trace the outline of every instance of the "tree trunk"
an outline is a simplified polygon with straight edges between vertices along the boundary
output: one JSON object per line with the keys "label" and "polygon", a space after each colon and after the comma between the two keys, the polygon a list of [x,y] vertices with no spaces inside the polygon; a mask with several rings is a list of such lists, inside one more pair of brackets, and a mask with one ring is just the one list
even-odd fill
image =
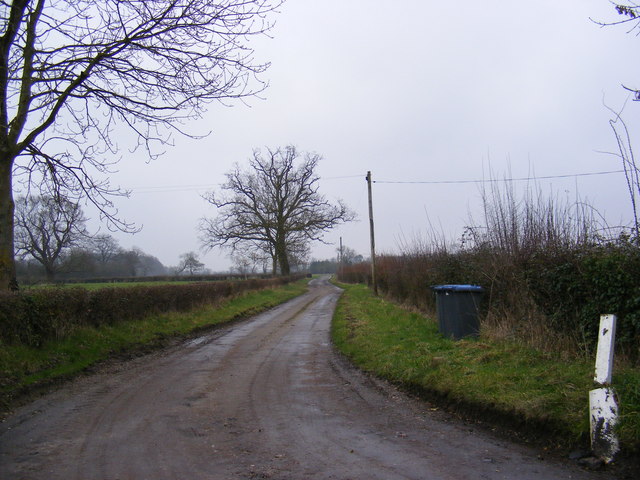
{"label": "tree trunk", "polygon": [[54,267],[49,265],[45,265],[45,272],[47,283],[53,283],[55,279],[55,272]]}
{"label": "tree trunk", "polygon": [[18,290],[16,275],[14,249],[14,207],[12,184],[12,162],[5,158],[0,158],[0,290]]}
{"label": "tree trunk", "polygon": [[276,253],[277,257],[280,267],[280,274],[283,276],[288,276],[290,273],[290,267],[287,252],[286,243],[283,241],[279,241],[276,247]]}
{"label": "tree trunk", "polygon": [[281,268],[280,266],[281,274],[282,276],[286,276],[290,275],[290,266],[286,253],[280,258],[280,262]]}

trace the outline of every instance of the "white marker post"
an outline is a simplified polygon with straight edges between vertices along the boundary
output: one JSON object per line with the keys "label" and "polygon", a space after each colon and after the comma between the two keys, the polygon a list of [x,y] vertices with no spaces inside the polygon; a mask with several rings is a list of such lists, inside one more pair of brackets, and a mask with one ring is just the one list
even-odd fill
{"label": "white marker post", "polygon": [[613,366],[614,348],[616,325],[616,315],[602,315],[600,321],[600,326],[596,358],[596,365],[594,381],[601,385],[607,385],[611,384]]}
{"label": "white marker post", "polygon": [[590,417],[591,445],[593,453],[608,463],[612,461],[614,456],[619,450],[619,443],[614,431],[618,415],[618,409],[615,399],[615,393],[610,386],[612,377],[616,320],[616,315],[601,315],[596,360],[596,365],[594,381],[603,387],[591,391],[589,396],[590,406]]}

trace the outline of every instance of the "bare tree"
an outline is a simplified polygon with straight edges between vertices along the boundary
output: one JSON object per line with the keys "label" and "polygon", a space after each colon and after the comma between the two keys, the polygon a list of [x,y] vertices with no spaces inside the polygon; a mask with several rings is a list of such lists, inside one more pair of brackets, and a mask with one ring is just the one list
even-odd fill
{"label": "bare tree", "polygon": [[258,269],[263,273],[268,273],[270,265],[273,268],[273,259],[271,253],[263,250],[261,244],[248,244],[247,248],[241,249],[236,249],[230,256],[230,258],[233,263],[235,270],[242,274],[255,273]]}
{"label": "bare tree", "polygon": [[125,128],[138,138],[133,148],[141,147],[151,159],[162,153],[164,146],[172,143],[174,133],[183,133],[185,121],[200,117],[208,103],[255,95],[266,86],[257,78],[269,65],[256,62],[248,42],[252,36],[266,32],[271,27],[266,18],[282,1],[278,0],[18,0],[0,3],[0,289],[16,287],[13,242],[13,180],[40,187],[42,195],[65,196],[76,202],[81,195],[87,197],[111,225],[124,230],[133,228],[118,217],[111,196],[127,194],[111,184],[106,175],[117,161],[118,141]]}
{"label": "bare tree", "polygon": [[45,270],[47,280],[50,281],[54,279],[58,263],[64,253],[84,240],[87,234],[85,227],[86,219],[79,204],[63,199],[57,199],[50,197],[35,196],[17,198],[15,222],[16,228],[15,242],[17,252],[22,258],[30,256],[42,264]]}
{"label": "bare tree", "polygon": [[256,260],[249,255],[234,254],[230,257],[233,262],[233,266],[231,272],[237,271],[240,275],[244,275],[245,277],[250,274],[255,273],[257,266]]}
{"label": "bare tree", "polygon": [[202,219],[200,226],[202,245],[207,248],[218,246],[228,247],[233,252],[248,248],[259,249],[263,252],[268,252],[283,276],[290,273],[292,256],[308,251],[308,242],[322,239],[324,233],[340,224],[354,219],[356,215],[340,201],[335,205],[331,204],[318,191],[319,176],[314,172],[321,156],[309,153],[301,154],[292,145],[282,149],[268,150],[265,157],[258,149],[254,151],[248,170],[242,170],[238,164],[234,170],[226,175],[227,181],[222,187],[222,196],[217,196],[212,192],[203,197],[212,205],[219,209],[219,215],[213,219]]}
{"label": "bare tree", "polygon": [[618,150],[616,153],[610,152],[606,152],[619,158],[622,164],[624,171],[627,189],[629,196],[633,218],[633,236],[636,242],[640,242],[640,172],[640,168],[636,162],[633,147],[632,141],[628,127],[621,115],[622,113],[606,107],[611,113],[613,117],[609,122],[616,140]]}
{"label": "bare tree", "polygon": [[[633,236],[636,242],[640,242],[640,218],[639,211],[640,191],[640,169],[636,163],[629,130],[622,116],[622,109],[617,111],[605,105],[612,115],[609,122],[617,144],[617,152],[602,152],[614,155],[620,159],[623,167],[633,215],[633,224],[632,228]],[[640,33],[640,4],[628,1],[623,3],[611,2],[616,11],[622,17],[617,21],[610,22],[594,21],[600,26],[626,25],[629,31],[636,30],[636,34]],[[640,102],[640,89],[622,86],[633,94],[633,99]]]}
{"label": "bare tree", "polygon": [[113,236],[106,234],[100,234],[102,235],[97,235],[91,238],[89,242],[91,250],[97,258],[102,266],[104,266],[110,262],[116,255],[122,251],[122,249],[115,238]]}
{"label": "bare tree", "polygon": [[67,277],[80,278],[95,277],[98,270],[99,263],[97,261],[97,257],[89,250],[81,246],[79,247],[74,247],[67,251],[61,258],[56,270],[56,275],[64,275]]}
{"label": "bare tree", "polygon": [[294,238],[288,243],[286,253],[287,251],[287,257],[291,268],[295,271],[299,271],[306,268],[308,265],[310,254],[310,242],[305,240],[304,236],[300,236],[298,239]]}
{"label": "bare tree", "polygon": [[201,272],[205,267],[204,263],[200,262],[198,256],[195,252],[188,252],[180,255],[180,262],[177,268],[177,273],[179,274],[186,271],[192,276],[196,273]]}
{"label": "bare tree", "polygon": [[359,254],[353,249],[347,246],[343,246],[342,249],[338,248],[337,250],[339,261],[342,265],[350,265],[363,262],[364,260],[363,256]]}
{"label": "bare tree", "polygon": [[139,275],[144,276],[145,273],[142,267],[142,259],[144,252],[138,247],[134,247],[129,250],[123,250],[118,253],[118,259],[122,266],[122,270],[124,274],[131,277],[135,277]]}
{"label": "bare tree", "polygon": [[[238,243],[237,247],[233,249],[231,258],[234,259],[239,256],[252,260],[254,265],[262,265],[262,271],[267,272],[267,263],[271,263],[271,271],[275,276],[280,270],[275,248],[273,243],[260,241],[246,241]],[[286,249],[290,267],[304,264],[308,259],[310,253],[309,240],[303,235],[290,235],[287,244]]]}
{"label": "bare tree", "polygon": [[[609,21],[593,20],[596,24],[604,27],[609,26],[623,25],[627,26],[629,32],[636,30],[636,35],[640,29],[640,4],[628,1],[623,3],[620,3],[612,1],[611,4],[616,11],[621,17],[616,21]],[[624,88],[633,94],[635,100],[640,102],[640,88],[634,87],[622,86]]]}

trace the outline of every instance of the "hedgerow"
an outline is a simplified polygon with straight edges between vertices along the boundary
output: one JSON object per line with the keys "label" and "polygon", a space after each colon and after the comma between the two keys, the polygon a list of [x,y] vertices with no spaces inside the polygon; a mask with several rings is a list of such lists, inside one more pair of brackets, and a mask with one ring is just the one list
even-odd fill
{"label": "hedgerow", "polygon": [[[612,244],[565,251],[547,251],[537,252],[517,263],[499,252],[477,251],[393,256],[385,255],[378,258],[376,275],[379,290],[394,299],[426,311],[435,311],[435,296],[429,286],[441,284],[477,284],[485,288],[481,322],[499,324],[503,335],[518,339],[530,339],[534,333],[544,338],[536,338],[536,346],[552,345],[559,336],[572,341],[563,345],[578,352],[592,353],[596,345],[600,315],[612,313],[618,316],[616,343],[619,353],[636,364],[640,362],[640,248]],[[370,269],[367,264],[344,267],[340,276],[341,281],[352,283],[371,283]]]}
{"label": "hedgerow", "polygon": [[[376,276],[379,290],[392,298],[428,311],[435,311],[435,297],[429,287],[440,284],[478,284],[486,289],[481,321],[485,333],[521,340],[537,348],[565,351],[569,353],[592,353],[595,347],[601,314],[616,314],[618,318],[616,341],[618,352],[633,363],[640,364],[640,238],[623,230],[617,237],[602,238],[603,226],[598,224],[591,209],[582,202],[571,205],[560,204],[533,191],[526,191],[523,199],[517,200],[512,183],[500,188],[494,183],[491,190],[483,193],[483,221],[466,228],[459,245],[451,247],[439,238],[406,248],[404,254],[381,256],[377,262]],[[339,278],[345,282],[371,282],[369,266],[362,264],[343,268]]]}
{"label": "hedgerow", "polygon": [[70,287],[33,290],[22,292],[0,292],[0,342],[7,344],[22,344],[36,347],[49,340],[64,338],[78,326],[94,326],[111,325],[117,322],[135,320],[150,315],[172,311],[186,311],[202,305],[215,303],[243,292],[285,284],[299,277],[293,276],[267,279],[254,279],[226,282],[209,282],[185,284],[169,284],[154,286],[133,286],[126,288],[106,288],[95,290]]}

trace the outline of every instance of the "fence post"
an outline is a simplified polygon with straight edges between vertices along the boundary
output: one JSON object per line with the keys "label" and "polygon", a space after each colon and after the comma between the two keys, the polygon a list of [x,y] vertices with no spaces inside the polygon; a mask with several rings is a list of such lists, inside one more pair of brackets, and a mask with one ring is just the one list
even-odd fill
{"label": "fence post", "polygon": [[591,446],[593,454],[601,458],[606,463],[611,462],[619,449],[619,443],[614,431],[618,416],[618,409],[615,398],[615,391],[610,387],[612,377],[616,321],[616,315],[601,315],[596,358],[596,364],[594,381],[602,387],[589,392],[590,416]]}

